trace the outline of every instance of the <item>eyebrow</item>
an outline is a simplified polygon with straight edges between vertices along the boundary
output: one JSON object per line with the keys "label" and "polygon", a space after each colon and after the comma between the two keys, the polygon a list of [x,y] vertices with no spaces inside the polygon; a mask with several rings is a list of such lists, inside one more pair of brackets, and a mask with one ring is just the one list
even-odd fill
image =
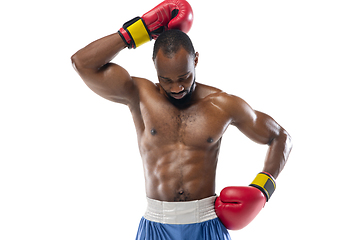
{"label": "eyebrow", "polygon": [[[178,78],[179,78],[183,77],[189,74],[191,72],[189,71],[186,73],[178,76]],[[171,79],[166,77],[160,76],[159,77],[161,78],[171,80]]]}
{"label": "eyebrow", "polygon": [[189,70],[188,72],[182,75],[178,76],[179,78],[182,77],[183,77],[189,74],[190,72]]}

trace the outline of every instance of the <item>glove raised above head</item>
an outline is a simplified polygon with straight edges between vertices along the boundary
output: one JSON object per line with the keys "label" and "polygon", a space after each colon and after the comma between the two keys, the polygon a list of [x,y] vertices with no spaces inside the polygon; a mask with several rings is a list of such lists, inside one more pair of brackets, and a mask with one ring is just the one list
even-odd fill
{"label": "glove raised above head", "polygon": [[141,18],[137,17],[125,23],[121,29],[118,32],[124,41],[128,46],[128,48],[135,48],[151,40],[151,39],[155,39],[163,32],[169,29],[178,29],[186,33],[190,30],[193,20],[193,14],[192,9],[190,5],[187,1],[183,0],[165,0],[151,10],[144,14]]}

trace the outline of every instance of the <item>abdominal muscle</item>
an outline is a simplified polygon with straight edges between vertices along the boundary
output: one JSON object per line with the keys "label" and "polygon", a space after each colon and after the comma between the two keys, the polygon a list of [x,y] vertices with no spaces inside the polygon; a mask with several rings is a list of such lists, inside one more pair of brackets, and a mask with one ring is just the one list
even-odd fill
{"label": "abdominal muscle", "polygon": [[201,199],[215,195],[215,174],[217,162],[217,150],[213,151],[205,151],[198,149],[193,149],[183,146],[177,145],[175,146],[164,146],[160,149],[156,149],[146,154],[142,154],[144,167],[146,190],[147,197],[158,200],[171,202],[176,201],[189,201]]}

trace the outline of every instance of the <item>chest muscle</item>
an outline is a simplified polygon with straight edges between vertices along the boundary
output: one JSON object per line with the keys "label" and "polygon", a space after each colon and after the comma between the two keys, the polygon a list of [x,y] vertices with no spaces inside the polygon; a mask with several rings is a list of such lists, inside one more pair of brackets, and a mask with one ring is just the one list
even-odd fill
{"label": "chest muscle", "polygon": [[145,127],[143,135],[146,141],[150,141],[155,145],[159,144],[164,145],[169,144],[180,143],[192,147],[205,147],[216,143],[222,136],[230,121],[228,116],[219,108],[210,101],[204,101],[195,104],[188,108],[180,110],[169,104],[152,104],[148,102],[141,105],[141,110]]}

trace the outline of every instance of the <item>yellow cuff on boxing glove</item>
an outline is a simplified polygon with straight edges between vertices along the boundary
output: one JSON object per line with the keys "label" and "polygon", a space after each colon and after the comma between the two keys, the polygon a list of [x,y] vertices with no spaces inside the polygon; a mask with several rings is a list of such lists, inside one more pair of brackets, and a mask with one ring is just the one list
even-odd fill
{"label": "yellow cuff on boxing glove", "polygon": [[264,172],[260,172],[253,181],[250,185],[251,186],[257,188],[261,191],[262,191],[268,201],[275,190],[276,188],[276,183],[274,178],[268,173]]}
{"label": "yellow cuff on boxing glove", "polygon": [[141,17],[137,17],[127,22],[123,25],[122,29],[119,30],[119,34],[128,45],[129,48],[134,48],[138,47],[143,44],[150,41],[151,37],[145,23],[144,22]]}

